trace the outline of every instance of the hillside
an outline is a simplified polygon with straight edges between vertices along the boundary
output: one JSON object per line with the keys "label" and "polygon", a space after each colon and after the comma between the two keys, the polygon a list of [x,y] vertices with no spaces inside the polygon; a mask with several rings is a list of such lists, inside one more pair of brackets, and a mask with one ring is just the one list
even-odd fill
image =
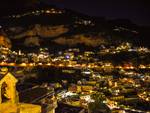
{"label": "hillside", "polygon": [[149,45],[150,40],[148,40],[150,28],[148,27],[139,26],[132,23],[131,21],[124,19],[108,20],[104,18],[100,17],[92,17],[69,10],[57,8],[53,6],[41,6],[35,8],[16,12],[7,16],[4,16],[0,18],[0,26],[1,24],[0,33],[1,37],[6,37],[10,40],[9,47],[16,48],[21,48],[46,47],[50,48],[53,46],[51,45],[69,46],[69,47],[73,46],[77,46],[81,44],[85,46],[92,47],[97,47],[103,44],[106,45],[110,45],[119,44],[122,42],[130,42],[136,45],[150,46]]}

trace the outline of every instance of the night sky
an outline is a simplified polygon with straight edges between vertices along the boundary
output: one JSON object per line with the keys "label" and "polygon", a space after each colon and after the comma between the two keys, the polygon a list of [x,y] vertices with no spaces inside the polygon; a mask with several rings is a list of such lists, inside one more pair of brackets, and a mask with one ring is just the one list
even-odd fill
{"label": "night sky", "polygon": [[[143,25],[149,25],[150,27],[150,4],[149,0],[40,0],[40,2],[52,5],[55,5],[59,7],[71,9],[91,16],[98,16],[105,17],[109,19],[117,19],[115,18],[129,19],[133,21],[135,23]],[[17,7],[25,6],[27,4],[29,5],[34,4],[38,1],[39,3],[39,0],[12,0],[10,4],[10,0],[4,0],[6,1],[2,1],[0,6],[2,6],[4,10],[4,8]],[[6,4],[4,5],[2,5],[2,4]],[[9,4],[6,3],[8,2]],[[32,3],[30,2],[32,1]]]}
{"label": "night sky", "polygon": [[103,16],[109,19],[121,18],[125,19],[129,19],[136,23],[140,24],[149,25],[150,25],[150,2],[149,2],[145,0],[44,0],[47,2],[45,3],[54,4],[63,7],[64,7],[75,10],[76,11],[84,13],[89,15],[96,16]]}

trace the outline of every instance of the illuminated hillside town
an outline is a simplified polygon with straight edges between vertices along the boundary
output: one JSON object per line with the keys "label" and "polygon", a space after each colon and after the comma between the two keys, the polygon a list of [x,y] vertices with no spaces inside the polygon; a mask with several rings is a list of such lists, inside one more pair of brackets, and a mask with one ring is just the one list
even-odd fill
{"label": "illuminated hillside town", "polygon": [[150,113],[150,48],[149,33],[150,27],[137,25],[128,20],[122,19],[111,20],[101,17],[89,16],[78,12],[63,8],[57,8],[56,6],[44,5],[40,2],[37,6],[33,6],[29,8],[8,13],[0,16],[0,113],[79,113]]}
{"label": "illuminated hillside town", "polygon": [[[10,49],[2,46],[0,47],[1,55],[0,62],[1,67],[7,67],[18,78],[20,82],[18,86],[21,88],[20,93],[24,92],[32,96],[36,90],[43,91],[44,95],[39,95],[39,97],[35,98],[35,102],[32,98],[32,100],[26,95],[25,101],[39,104],[38,102],[44,103],[44,105],[46,101],[53,101],[48,105],[55,104],[54,106],[55,110],[57,105],[56,103],[76,107],[83,112],[91,112],[88,110],[98,110],[106,112],[121,112],[125,111],[142,112],[146,112],[149,110],[150,94],[149,90],[150,78],[149,72],[150,68],[150,64],[147,62],[141,61],[141,63],[135,62],[134,60],[122,62],[122,61],[115,62],[110,58],[115,57],[123,57],[124,53],[129,54],[135,56],[136,53],[138,55],[137,60],[141,57],[145,57],[149,56],[150,52],[149,48],[143,47],[133,47],[129,42],[123,43],[118,46],[114,46],[106,47],[103,45],[96,51],[82,51],[78,48],[70,48],[66,50],[58,52],[54,54],[49,52],[47,48],[40,48],[37,53],[23,53],[21,50],[17,51],[13,51]],[[39,77],[35,76],[39,69],[50,72],[54,70],[58,70],[57,71],[44,75],[46,73],[39,72],[43,77]],[[103,108],[96,107],[97,101],[101,103]],[[44,79],[44,76],[47,78],[42,84],[40,78]],[[125,56],[126,60],[130,60],[130,56]],[[50,96],[53,100],[53,97],[55,101],[50,100]],[[27,89],[22,88],[20,87],[27,87]],[[58,73],[57,77],[54,76]],[[29,93],[30,90],[33,93]],[[30,100],[26,100],[28,97]]]}

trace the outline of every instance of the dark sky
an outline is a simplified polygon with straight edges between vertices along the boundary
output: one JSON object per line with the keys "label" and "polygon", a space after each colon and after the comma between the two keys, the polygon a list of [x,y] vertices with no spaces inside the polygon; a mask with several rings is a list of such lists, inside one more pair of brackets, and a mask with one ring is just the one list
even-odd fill
{"label": "dark sky", "polygon": [[132,20],[134,22],[139,24],[150,25],[150,2],[148,2],[149,0],[145,1],[147,0],[42,0],[45,2],[49,4],[55,4],[59,6],[64,7],[75,10],[79,12],[81,12],[89,15],[98,16],[104,16],[107,18],[123,18]]}
{"label": "dark sky", "polygon": [[57,6],[74,10],[88,15],[95,16],[103,16],[109,19],[121,18],[125,19],[129,19],[136,23],[140,24],[149,25],[150,27],[150,0],[0,0],[0,7],[3,7],[3,10],[12,7],[18,7],[36,3],[38,1],[40,1],[47,4],[53,4]]}

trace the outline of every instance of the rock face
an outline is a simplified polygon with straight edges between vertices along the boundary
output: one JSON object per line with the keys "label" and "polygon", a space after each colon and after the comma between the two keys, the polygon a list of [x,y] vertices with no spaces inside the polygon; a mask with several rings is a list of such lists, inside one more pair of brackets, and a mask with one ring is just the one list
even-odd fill
{"label": "rock face", "polygon": [[65,45],[73,46],[79,44],[83,44],[87,46],[90,46],[95,47],[100,45],[106,43],[106,42],[103,37],[93,37],[95,36],[91,37],[93,36],[78,35],[75,35],[69,38],[63,37],[58,38],[54,40],[53,41],[58,44]]}
{"label": "rock face", "polygon": [[28,37],[30,38],[26,38],[24,42],[24,45],[28,47],[39,46],[40,46],[39,38],[37,37]]}
{"label": "rock face", "polygon": [[0,46],[5,46],[3,47],[11,48],[12,47],[10,39],[6,37],[2,36],[0,36]]}
{"label": "rock face", "polygon": [[18,41],[19,39],[19,43],[22,44],[27,47],[41,46],[41,41],[45,42],[45,39],[49,39],[57,37],[66,33],[69,31],[69,27],[68,29],[65,25],[57,25],[53,26],[49,25],[45,25],[35,24],[37,25],[33,25],[26,27],[17,26],[15,27],[11,27],[7,28],[7,31],[3,32],[8,35],[10,39],[6,38],[5,39],[2,35],[0,38],[0,45],[2,45],[6,47],[11,47],[11,41],[9,40],[13,40]]}
{"label": "rock face", "polygon": [[[45,38],[55,37],[60,36],[60,35],[65,33],[69,31],[70,30],[63,25],[53,26],[44,26],[37,24],[35,25],[31,28],[29,28],[25,31],[21,33],[15,35],[11,38],[18,39],[25,37],[36,36],[37,36]],[[15,32],[15,30],[14,30],[15,28],[10,28],[11,32]],[[17,30],[16,32],[18,32]]]}

